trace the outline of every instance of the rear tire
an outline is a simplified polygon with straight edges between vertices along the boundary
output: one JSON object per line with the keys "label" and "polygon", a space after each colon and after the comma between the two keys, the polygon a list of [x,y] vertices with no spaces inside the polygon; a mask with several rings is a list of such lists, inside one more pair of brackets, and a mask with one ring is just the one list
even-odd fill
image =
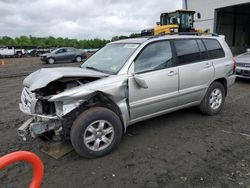
{"label": "rear tire", "polygon": [[17,52],[17,57],[20,57],[18,58],[22,57],[22,52],[18,51],[20,52]]}
{"label": "rear tire", "polygon": [[218,114],[221,110],[224,104],[225,98],[225,89],[223,85],[221,83],[217,82],[213,82],[208,89],[206,94],[201,103],[199,106],[200,111],[204,114],[212,116]]}
{"label": "rear tire", "polygon": [[79,63],[80,62],[82,61],[82,57],[80,56],[76,56],[75,61]]}
{"label": "rear tire", "polygon": [[120,118],[112,111],[106,108],[100,107],[94,107],[85,111],[78,116],[74,122],[71,129],[70,136],[71,141],[72,145],[77,153],[81,156],[89,158],[95,158],[103,156],[109,153],[117,147],[120,142],[122,138],[123,132],[123,127]]}

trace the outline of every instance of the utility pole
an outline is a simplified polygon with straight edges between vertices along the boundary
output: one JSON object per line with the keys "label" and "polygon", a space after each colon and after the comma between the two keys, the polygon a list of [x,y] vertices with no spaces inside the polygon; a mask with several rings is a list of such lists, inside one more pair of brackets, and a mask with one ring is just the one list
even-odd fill
{"label": "utility pole", "polygon": [[187,0],[183,0],[183,9],[187,10],[188,8],[188,4]]}

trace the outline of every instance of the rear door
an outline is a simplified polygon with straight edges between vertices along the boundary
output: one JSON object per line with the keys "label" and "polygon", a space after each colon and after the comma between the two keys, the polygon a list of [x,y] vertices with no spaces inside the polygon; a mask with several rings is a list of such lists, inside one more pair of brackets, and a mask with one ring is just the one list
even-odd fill
{"label": "rear door", "polygon": [[176,50],[178,64],[179,70],[179,96],[178,105],[184,105],[199,102],[203,97],[214,76],[214,68],[212,60],[208,60],[208,56],[207,51],[202,40],[200,39],[179,39],[174,41],[175,46]]}
{"label": "rear door", "polygon": [[66,52],[67,56],[67,60],[71,61],[74,60],[74,59],[76,55],[76,49],[72,48],[67,48],[67,54]]}
{"label": "rear door", "polygon": [[[128,85],[129,93],[129,103],[131,119],[135,121],[145,117],[151,117],[156,115],[174,107],[176,107],[177,103],[178,93],[178,69],[175,65],[174,59],[172,54],[171,41],[159,41],[150,44],[146,46],[135,60],[134,63],[134,74],[136,75],[130,77]],[[135,77],[139,78],[145,82],[148,88],[141,88],[136,81]]]}

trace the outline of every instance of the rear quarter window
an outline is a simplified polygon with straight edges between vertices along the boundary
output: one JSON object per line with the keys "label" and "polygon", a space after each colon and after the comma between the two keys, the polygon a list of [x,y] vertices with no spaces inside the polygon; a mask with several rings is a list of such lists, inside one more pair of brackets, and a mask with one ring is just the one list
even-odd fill
{"label": "rear quarter window", "polygon": [[203,41],[207,49],[208,53],[209,59],[213,59],[225,57],[225,53],[220,44],[217,40],[213,39],[203,39]]}

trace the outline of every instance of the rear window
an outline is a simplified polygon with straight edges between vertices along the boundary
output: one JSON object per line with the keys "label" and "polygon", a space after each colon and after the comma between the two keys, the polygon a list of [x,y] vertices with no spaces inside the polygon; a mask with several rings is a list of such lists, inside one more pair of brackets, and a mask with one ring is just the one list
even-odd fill
{"label": "rear window", "polygon": [[225,57],[225,54],[220,44],[217,40],[213,39],[203,39],[203,41],[207,49],[209,57],[209,59],[213,59]]}
{"label": "rear window", "polygon": [[177,53],[178,59],[179,64],[185,64],[200,61],[201,59],[200,55],[200,51],[197,43],[195,39],[185,39],[183,40],[175,40],[174,42]]}

